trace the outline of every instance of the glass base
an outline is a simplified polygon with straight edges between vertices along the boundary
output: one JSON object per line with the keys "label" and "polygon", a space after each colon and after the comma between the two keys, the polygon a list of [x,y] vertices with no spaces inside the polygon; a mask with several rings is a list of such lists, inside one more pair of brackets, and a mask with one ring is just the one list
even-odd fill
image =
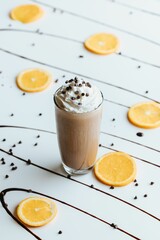
{"label": "glass base", "polygon": [[89,173],[89,171],[94,167],[92,166],[86,169],[82,169],[78,170],[79,169],[73,169],[67,166],[63,163],[62,163],[64,170],[70,175],[81,175]]}

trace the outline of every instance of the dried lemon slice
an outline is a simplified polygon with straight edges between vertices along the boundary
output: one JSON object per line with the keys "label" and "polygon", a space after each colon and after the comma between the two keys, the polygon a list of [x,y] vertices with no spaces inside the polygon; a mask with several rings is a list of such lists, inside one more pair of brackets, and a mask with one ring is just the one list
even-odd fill
{"label": "dried lemon slice", "polygon": [[119,45],[119,41],[117,37],[112,34],[104,33],[99,33],[91,36],[85,41],[84,46],[90,51],[97,54],[103,54],[105,55],[113,53],[117,50]]}
{"label": "dried lemon slice", "polygon": [[30,69],[22,72],[18,75],[16,81],[19,88],[24,91],[29,92],[37,92],[42,91],[48,87],[51,84],[52,80],[52,75],[47,71],[40,69]]}
{"label": "dried lemon slice", "polygon": [[131,123],[139,127],[144,128],[155,128],[160,126],[160,104],[159,104],[155,102],[146,102],[144,103],[139,103],[131,107],[128,112],[128,118]]}
{"label": "dried lemon slice", "polygon": [[42,226],[50,222],[55,217],[57,213],[57,209],[56,204],[52,201],[46,198],[35,197],[32,197],[25,199],[19,203],[18,207],[17,208],[17,215],[20,220],[26,225],[35,227]]}
{"label": "dried lemon slice", "polygon": [[113,186],[124,186],[128,184],[134,180],[136,175],[136,166],[135,162],[128,154],[121,152],[116,152],[112,153],[109,153],[102,156],[96,163],[94,169],[95,174],[98,179],[102,182],[108,185]]}
{"label": "dried lemon slice", "polygon": [[14,20],[20,21],[20,22],[24,23],[28,23],[33,22],[37,20],[43,16],[44,12],[42,8],[40,6],[31,4],[26,4],[28,5],[22,5],[18,6],[13,9],[12,10],[10,14],[10,17]]}

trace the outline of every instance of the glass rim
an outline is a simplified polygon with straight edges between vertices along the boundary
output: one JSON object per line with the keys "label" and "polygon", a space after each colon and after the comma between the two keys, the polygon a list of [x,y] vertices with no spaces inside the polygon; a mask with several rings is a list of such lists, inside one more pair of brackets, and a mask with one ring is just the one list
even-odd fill
{"label": "glass rim", "polygon": [[62,111],[67,112],[69,114],[85,114],[93,112],[97,110],[98,110],[98,108],[102,105],[104,101],[104,97],[102,91],[100,91],[102,98],[102,100],[100,104],[94,109],[90,111],[86,112],[75,112],[67,111],[64,109],[59,107],[56,101],[55,96],[58,91],[61,87],[59,87],[55,92],[53,96],[53,100],[56,107]]}

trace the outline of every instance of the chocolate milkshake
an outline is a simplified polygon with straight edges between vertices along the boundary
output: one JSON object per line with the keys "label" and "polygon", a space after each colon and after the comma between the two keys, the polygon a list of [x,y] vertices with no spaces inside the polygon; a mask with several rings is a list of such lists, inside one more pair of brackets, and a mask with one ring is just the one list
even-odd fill
{"label": "chocolate milkshake", "polygon": [[87,173],[93,166],[95,162],[98,148],[99,140],[100,127],[102,112],[102,106],[103,98],[102,94],[98,88],[83,80],[76,77],[65,82],[66,83],[62,87],[57,90],[54,96],[57,129],[57,133],[60,151],[64,169],[67,173],[72,174],[80,174]]}

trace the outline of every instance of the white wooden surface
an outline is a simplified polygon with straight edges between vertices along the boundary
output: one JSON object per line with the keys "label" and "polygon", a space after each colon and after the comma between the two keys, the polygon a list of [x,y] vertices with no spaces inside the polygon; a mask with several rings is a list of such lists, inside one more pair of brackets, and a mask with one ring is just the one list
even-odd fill
{"label": "white wooden surface", "polygon": [[[148,130],[139,129],[130,124],[126,117],[128,107],[138,102],[151,100],[160,101],[159,91],[160,83],[160,0],[119,0],[115,1],[105,0],[83,0],[79,1],[67,0],[14,1],[0,0],[0,72],[0,121],[0,158],[5,158],[6,165],[0,164],[0,190],[11,187],[29,188],[47,194],[88,212],[110,223],[115,223],[120,228],[135,236],[132,237],[103,223],[98,220],[58,202],[58,214],[55,220],[46,226],[32,230],[43,240],[60,239],[93,239],[126,240],[130,239],[155,240],[160,240],[160,209],[159,205],[160,199],[160,129]],[[75,76],[81,76],[97,85],[103,92],[105,97],[103,118],[102,122],[100,142],[104,147],[99,148],[98,156],[114,150],[125,151],[134,157],[138,168],[137,179],[139,185],[136,187],[134,182],[126,187],[111,189],[97,180],[91,171],[88,175],[73,177],[69,179],[62,177],[67,176],[62,167],[57,142],[56,135],[50,132],[56,132],[55,124],[54,109],[52,98],[55,91],[65,80]],[[53,75],[53,79],[59,79],[58,83],[53,83],[49,90],[39,93],[22,95],[15,83],[15,76],[24,69],[38,67],[49,70]],[[121,55],[115,54],[104,56],[95,55],[84,49],[83,42],[88,36],[98,32],[107,32],[116,34],[120,41],[120,49]],[[42,6],[45,11],[45,16],[39,21],[26,25],[11,20],[8,14],[13,7],[21,4],[34,2]],[[29,240],[36,239],[19,226],[6,212],[0,204],[0,236],[6,240],[14,240],[18,239]],[[7,193],[5,200],[12,212],[20,200],[33,194],[17,192]],[[50,173],[33,165],[29,165],[13,156],[6,154],[2,150],[8,151],[14,143],[13,154],[26,160],[30,159],[34,163],[54,172]],[[19,168],[15,171],[11,171],[10,162],[13,162]],[[136,135],[138,131],[145,133],[142,139]],[[44,34],[36,34],[37,28]],[[96,189],[89,188],[92,183]],[[58,234],[58,230],[62,230],[62,235]],[[1,142],[3,138],[7,138],[5,142]],[[81,54],[85,58],[78,58]],[[9,126],[2,129],[2,125]],[[16,144],[21,140],[23,144]],[[40,138],[35,137],[40,133]],[[149,185],[152,180],[154,185]],[[38,146],[32,146],[37,142]],[[55,175],[55,171],[61,175]],[[5,179],[7,173],[9,178]],[[24,129],[23,126],[31,129]],[[43,114],[40,118],[39,113]],[[145,193],[148,197],[144,198]],[[138,199],[134,200],[135,195]],[[11,117],[11,113],[15,114]]]}

